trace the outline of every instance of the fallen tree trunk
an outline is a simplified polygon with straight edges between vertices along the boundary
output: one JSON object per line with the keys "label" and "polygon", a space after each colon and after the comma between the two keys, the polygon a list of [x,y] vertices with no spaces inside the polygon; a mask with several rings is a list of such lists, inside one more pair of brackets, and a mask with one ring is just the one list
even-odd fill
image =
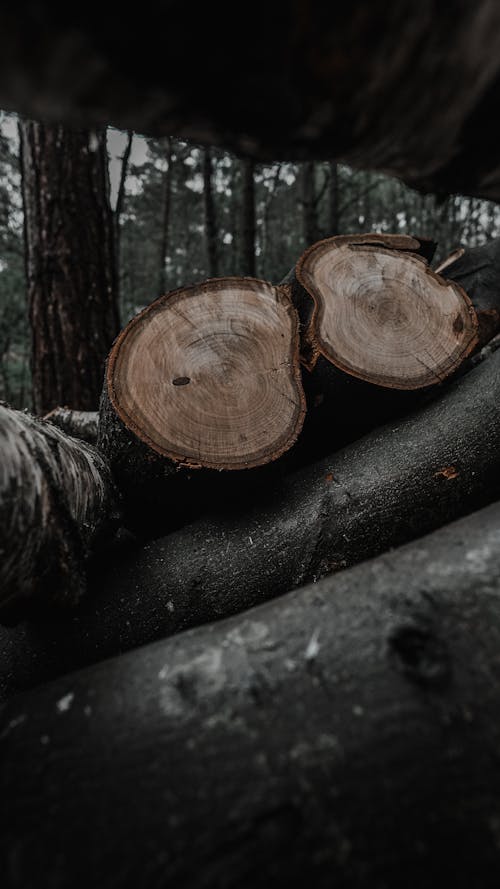
{"label": "fallen tree trunk", "polygon": [[500,720],[500,556],[500,506],[496,504],[422,540],[230,620],[191,632],[99,665],[12,701],[3,714],[0,789],[4,814],[0,842],[5,887],[98,886],[102,889],[173,885],[193,889],[214,887],[373,887],[423,889],[430,886],[495,887],[499,884],[498,823]]}
{"label": "fallen tree trunk", "polygon": [[[296,5],[279,0],[271,18],[267,2],[257,2],[242,10],[236,24],[230,3],[219,2],[215,10],[201,2],[183,9],[145,1],[141,20],[124,21],[118,35],[115,17],[99,8],[61,9],[45,0],[34,3],[21,0],[13,10],[6,7],[0,18],[0,107],[85,126],[109,123],[143,133],[176,136],[230,147],[260,160],[333,158],[355,166],[391,172],[419,188],[440,192],[470,193],[498,200],[500,196],[499,161],[491,130],[500,96],[500,9],[492,0],[453,4],[451,8],[427,1],[422,8],[409,0],[360,2],[342,10],[318,0]],[[189,71],[185,71],[185,45],[191,46]],[[169,31],[169,52],[164,53],[164,34]],[[260,55],[255,65],[255,47]]]}
{"label": "fallen tree trunk", "polygon": [[0,609],[3,617],[21,613],[27,601],[39,600],[56,603],[75,604],[82,597],[86,584],[84,565],[93,547],[116,523],[116,496],[107,465],[99,453],[89,445],[68,437],[50,424],[0,405],[0,562]]}
{"label": "fallen tree trunk", "polygon": [[58,407],[53,410],[44,417],[45,420],[58,427],[68,434],[74,437],[95,445],[97,441],[98,423],[98,411],[80,411],[72,410],[68,408]]}
{"label": "fallen tree trunk", "polygon": [[179,469],[244,470],[272,462],[292,446],[301,430],[306,407],[300,377],[298,318],[286,292],[266,282],[248,278],[220,278],[170,293],[158,300],[133,319],[117,339],[109,356],[100,414],[98,442],[100,450],[106,455],[122,489],[127,492],[149,486],[162,493],[162,481],[176,475]]}
{"label": "fallen tree trunk", "polygon": [[326,459],[270,484],[249,508],[248,503],[237,504],[208,516],[133,553],[128,546],[96,569],[92,596],[70,615],[29,624],[2,632],[1,643],[4,694],[191,626],[233,614],[306,583],[349,566],[419,536],[500,496],[500,351],[496,352],[465,376],[456,381],[431,404],[409,416],[383,428]]}

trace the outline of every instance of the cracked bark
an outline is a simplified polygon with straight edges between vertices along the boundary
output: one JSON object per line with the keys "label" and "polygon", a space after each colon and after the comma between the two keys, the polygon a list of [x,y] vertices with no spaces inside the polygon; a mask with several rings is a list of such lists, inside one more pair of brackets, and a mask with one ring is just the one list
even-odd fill
{"label": "cracked bark", "polygon": [[265,885],[284,887],[378,886],[400,889],[402,876],[409,889],[444,885],[496,887],[500,880],[497,811],[500,783],[497,754],[500,744],[500,618],[500,506],[496,504],[416,542],[234,618],[142,648],[14,699],[3,711],[1,727],[0,790],[4,805],[0,847],[6,886],[98,885],[104,889],[173,884],[192,889]]}
{"label": "cracked bark", "polygon": [[251,478],[246,497],[213,500],[211,514],[143,547],[126,540],[114,559],[109,552],[103,564],[95,565],[91,596],[69,616],[49,616],[1,633],[1,645],[4,694],[197,624],[212,621],[248,608],[406,542],[500,497],[497,442],[500,431],[500,351],[494,352],[468,374],[451,384],[431,403],[403,419],[394,421],[330,457],[282,478],[273,477],[258,485]]}

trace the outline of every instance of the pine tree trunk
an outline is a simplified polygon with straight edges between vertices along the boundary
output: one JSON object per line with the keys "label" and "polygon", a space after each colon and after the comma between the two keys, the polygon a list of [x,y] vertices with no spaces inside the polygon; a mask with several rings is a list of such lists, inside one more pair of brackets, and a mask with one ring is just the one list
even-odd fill
{"label": "pine tree trunk", "polygon": [[165,158],[167,166],[164,176],[163,187],[163,210],[162,229],[160,247],[160,257],[157,295],[160,296],[166,293],[168,289],[167,280],[166,267],[169,249],[170,229],[170,221],[172,196],[173,150],[171,137],[165,138]]}
{"label": "pine tree trunk", "polygon": [[212,155],[210,149],[205,149],[203,153],[204,206],[205,212],[205,218],[204,223],[208,263],[209,277],[216,277],[218,274],[218,251],[217,232],[216,215],[213,191],[213,181],[212,183],[213,170]]}
{"label": "pine tree trunk", "polygon": [[318,230],[316,208],[315,179],[315,166],[314,162],[307,162],[302,165],[301,178],[301,200],[303,220],[303,236],[306,247],[308,247],[318,239]]}
{"label": "pine tree trunk", "polygon": [[255,241],[256,231],[255,190],[254,175],[254,164],[252,160],[246,159],[242,162],[242,193],[243,198],[242,211],[242,259],[241,274],[253,277],[256,273]]}
{"label": "pine tree trunk", "polygon": [[0,837],[5,889],[69,887],[120,889],[147,887],[319,889],[436,889],[440,887],[495,889],[500,883],[498,801],[500,794],[500,562],[499,558],[500,508],[496,505],[410,545],[242,615],[121,656],[10,701],[1,723],[0,794],[4,816]]}
{"label": "pine tree trunk", "polygon": [[35,411],[42,415],[61,404],[74,409],[95,410],[98,405],[106,356],[119,327],[113,220],[106,193],[106,173],[107,157],[104,131],[92,132],[76,131],[24,120],[20,126],[22,145],[22,169],[26,243],[28,296],[32,343],[33,398]]}
{"label": "pine tree trunk", "polygon": [[340,232],[340,220],[339,197],[339,184],[338,165],[335,161],[331,161],[329,166],[330,170],[330,179],[328,193],[328,204],[329,236],[337,236]]}

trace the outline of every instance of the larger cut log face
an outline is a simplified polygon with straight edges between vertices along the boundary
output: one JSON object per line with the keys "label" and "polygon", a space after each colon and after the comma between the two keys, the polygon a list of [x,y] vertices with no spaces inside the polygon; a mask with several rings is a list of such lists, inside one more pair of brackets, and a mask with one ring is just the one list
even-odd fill
{"label": "larger cut log face", "polygon": [[306,331],[308,365],[312,370],[320,354],[338,368],[360,379],[379,386],[398,389],[418,389],[441,382],[455,370],[478,344],[478,322],[470,300],[458,284],[447,282],[431,271],[424,259],[410,251],[419,245],[410,237],[365,235],[330,238],[314,244],[299,260],[296,270],[298,280],[313,299],[314,307]]}
{"label": "larger cut log face", "polygon": [[241,469],[255,467],[276,459],[294,443],[301,429],[305,412],[305,402],[300,378],[298,320],[286,291],[255,279],[222,278],[179,290],[159,299],[131,322],[118,339],[110,355],[107,373],[107,392],[113,409],[123,425],[154,452],[179,464],[217,469]]}

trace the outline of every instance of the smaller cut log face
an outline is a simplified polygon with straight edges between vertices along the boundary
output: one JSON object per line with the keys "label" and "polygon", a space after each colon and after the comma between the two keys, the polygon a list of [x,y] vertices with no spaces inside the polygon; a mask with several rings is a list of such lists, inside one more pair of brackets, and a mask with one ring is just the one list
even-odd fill
{"label": "smaller cut log face", "polygon": [[314,300],[314,309],[306,336],[313,359],[309,362],[311,370],[320,354],[342,370],[361,379],[380,386],[402,389],[416,389],[438,383],[451,374],[477,345],[477,319],[470,300],[460,286],[442,279],[429,268],[425,260],[411,252],[419,246],[414,239],[404,236],[365,235],[333,238],[318,242],[303,255],[297,265],[297,278]]}
{"label": "smaller cut log face", "polygon": [[168,294],[155,302],[130,323],[117,340],[110,355],[107,377],[108,392],[114,409],[124,424],[156,452],[181,463],[220,469],[238,469],[254,467],[275,459],[293,444],[301,429],[305,412],[305,402],[300,375],[298,318],[287,293],[279,287],[252,278],[226,278],[209,281]]}

